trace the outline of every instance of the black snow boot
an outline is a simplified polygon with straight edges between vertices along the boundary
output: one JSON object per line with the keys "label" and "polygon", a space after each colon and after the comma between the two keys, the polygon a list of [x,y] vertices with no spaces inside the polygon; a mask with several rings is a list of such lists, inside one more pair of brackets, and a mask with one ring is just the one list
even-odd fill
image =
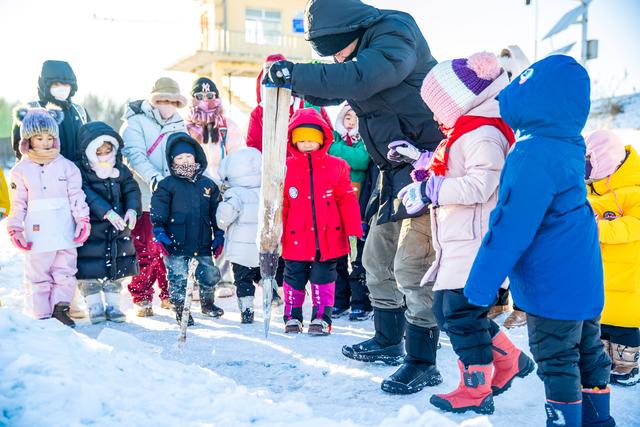
{"label": "black snow boot", "polygon": [[201,290],[200,297],[201,313],[206,316],[216,318],[218,318],[224,315],[224,310],[216,305],[214,304],[215,296],[214,292],[210,292],[204,293]]}
{"label": "black snow boot", "polygon": [[404,333],[406,322],[403,308],[393,309],[386,309],[374,308],[374,318],[375,334],[373,338],[357,344],[342,347],[342,353],[347,357],[356,360],[366,362],[382,362],[388,365],[396,366],[402,363],[404,356],[404,352],[402,340]]}
{"label": "black snow boot", "polygon": [[[184,302],[177,302],[179,303],[174,303],[175,308],[176,320],[179,326],[180,325],[181,325],[184,306]],[[189,320],[188,318],[187,326],[194,326],[194,321],[190,311],[189,312]]]}
{"label": "black snow boot", "polygon": [[53,310],[52,317],[59,321],[63,324],[72,328],[76,328],[76,324],[69,316],[70,303],[60,302],[55,305]]}
{"label": "black snow boot", "polygon": [[439,330],[437,327],[429,328],[425,328],[409,324],[407,326],[405,341],[406,355],[403,363],[397,371],[381,383],[381,387],[384,391],[395,394],[410,394],[415,393],[428,386],[434,386],[440,384],[443,380],[436,366],[436,352],[439,335]]}

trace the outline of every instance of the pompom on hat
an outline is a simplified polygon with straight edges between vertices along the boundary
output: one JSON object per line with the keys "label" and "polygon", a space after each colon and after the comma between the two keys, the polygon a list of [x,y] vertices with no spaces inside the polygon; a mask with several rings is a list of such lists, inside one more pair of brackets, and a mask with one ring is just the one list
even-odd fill
{"label": "pompom on hat", "polygon": [[625,159],[627,154],[625,146],[620,137],[614,131],[602,129],[592,132],[586,139],[586,154],[589,160],[591,168],[586,179],[597,180],[603,179],[613,174]]}
{"label": "pompom on hat", "polygon": [[150,103],[154,106],[156,106],[156,102],[161,100],[178,102],[178,108],[184,108],[187,104],[187,99],[180,92],[179,84],[173,79],[166,77],[161,77],[153,85],[149,98]]}
{"label": "pompom on hat", "polygon": [[[469,58],[455,59],[441,62],[434,66],[424,80],[421,90],[421,95],[424,101],[442,124],[448,128],[453,127],[458,118],[466,113],[486,99],[480,96],[482,92],[490,86],[503,72],[497,57],[493,53],[483,52],[472,54]],[[505,86],[509,81],[505,78]]]}

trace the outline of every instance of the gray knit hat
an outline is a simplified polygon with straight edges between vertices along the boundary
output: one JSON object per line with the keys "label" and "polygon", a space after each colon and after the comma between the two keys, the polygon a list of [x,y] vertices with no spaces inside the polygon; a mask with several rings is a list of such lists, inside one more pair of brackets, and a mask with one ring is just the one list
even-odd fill
{"label": "gray knit hat", "polygon": [[36,135],[46,133],[57,139],[59,134],[58,124],[51,114],[45,108],[32,108],[34,109],[29,109],[22,121],[20,132],[21,139],[27,140]]}

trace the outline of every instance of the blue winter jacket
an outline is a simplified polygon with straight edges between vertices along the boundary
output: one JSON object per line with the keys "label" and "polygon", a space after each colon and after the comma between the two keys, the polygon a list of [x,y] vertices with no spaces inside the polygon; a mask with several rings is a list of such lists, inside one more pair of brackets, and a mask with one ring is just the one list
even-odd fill
{"label": "blue winter jacket", "polygon": [[499,287],[508,275],[515,303],[525,312],[541,317],[564,320],[585,320],[599,316],[603,307],[603,269],[594,213],[587,201],[584,182],[585,160],[585,143],[580,133],[586,122],[590,107],[590,80],[585,69],[569,56],[554,55],[533,64],[499,94],[500,114],[513,129],[519,131],[520,137],[507,158],[501,177],[498,203],[490,218],[490,226],[475,260],[464,290],[465,295],[475,304],[488,305],[494,302]]}

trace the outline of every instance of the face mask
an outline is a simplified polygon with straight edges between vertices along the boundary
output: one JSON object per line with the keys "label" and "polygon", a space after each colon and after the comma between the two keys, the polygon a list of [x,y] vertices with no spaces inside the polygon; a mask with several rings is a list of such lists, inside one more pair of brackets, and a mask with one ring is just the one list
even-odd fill
{"label": "face mask", "polygon": [[213,111],[219,108],[221,104],[221,100],[219,99],[215,99],[209,100],[205,99],[197,102],[197,107],[205,111]]}
{"label": "face mask", "polygon": [[160,114],[163,119],[167,119],[171,117],[176,113],[177,109],[178,108],[174,105],[170,104],[164,104],[160,105],[155,106],[158,110]]}
{"label": "face mask", "polygon": [[62,86],[52,87],[50,90],[51,95],[56,99],[60,101],[65,101],[67,100],[69,96],[71,91],[71,87],[68,85],[64,85]]}

